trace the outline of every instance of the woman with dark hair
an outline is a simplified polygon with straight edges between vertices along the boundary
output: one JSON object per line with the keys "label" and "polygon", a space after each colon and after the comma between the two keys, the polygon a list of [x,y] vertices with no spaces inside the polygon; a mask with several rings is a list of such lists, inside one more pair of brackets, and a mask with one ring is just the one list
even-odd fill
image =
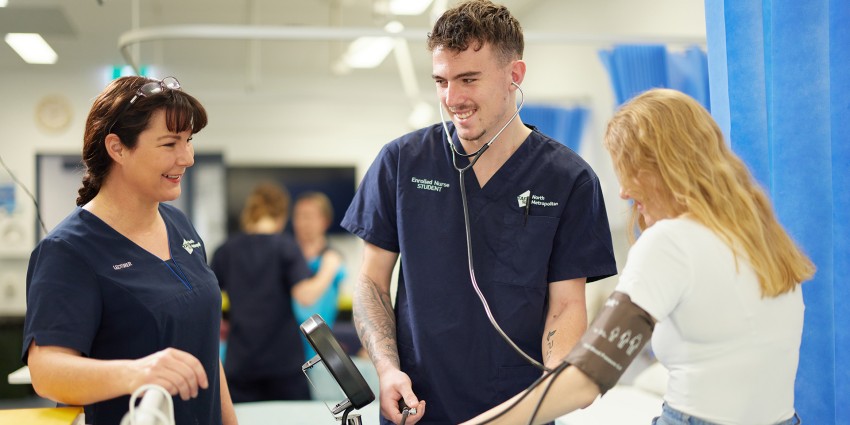
{"label": "woman with dark hair", "polygon": [[207,125],[206,109],[193,97],[183,91],[174,77],[156,80],[139,77],[122,77],[112,82],[95,100],[86,122],[82,159],[86,169],[77,203],[78,207],[38,244],[31,255],[27,277],[27,302],[22,359],[29,365],[33,386],[39,395],[64,404],[85,406],[86,424],[118,424],[129,408],[129,395],[145,384],[156,384],[166,389],[173,397],[176,423],[231,425],[237,422],[218,354],[218,334],[221,300],[215,276],[207,265],[205,246],[184,213],[164,203],[179,198],[184,172],[195,163],[191,137]]}

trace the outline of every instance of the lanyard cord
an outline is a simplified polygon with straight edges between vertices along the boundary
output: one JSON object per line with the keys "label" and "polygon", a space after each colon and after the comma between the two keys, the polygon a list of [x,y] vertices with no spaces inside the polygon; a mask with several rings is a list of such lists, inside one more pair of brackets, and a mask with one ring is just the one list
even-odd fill
{"label": "lanyard cord", "polygon": [[[506,341],[508,345],[535,367],[547,372],[552,371],[535,360],[516,345],[500,326],[495,319],[490,309],[489,304],[478,286],[474,270],[470,223],[464,175],[466,171],[470,169],[479,160],[481,156],[516,117],[524,104],[524,94],[517,84],[513,83],[517,88],[522,96],[520,104],[516,111],[507,122],[494,136],[491,140],[474,153],[466,154],[458,152],[452,142],[445,119],[443,117],[442,104],[439,108],[444,129],[452,153],[452,164],[459,174],[459,180],[464,217],[469,273],[473,287],[483,306],[490,322],[499,335]],[[472,158],[468,165],[459,168],[457,164],[457,156]]]}

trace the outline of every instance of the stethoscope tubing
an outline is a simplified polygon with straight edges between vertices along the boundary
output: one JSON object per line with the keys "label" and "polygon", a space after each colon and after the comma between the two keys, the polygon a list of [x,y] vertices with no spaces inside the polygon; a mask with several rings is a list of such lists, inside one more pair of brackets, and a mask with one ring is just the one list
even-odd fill
{"label": "stethoscope tubing", "polygon": [[[472,285],[484,308],[486,314],[490,322],[499,335],[519,354],[532,365],[544,371],[551,371],[535,360],[514,343],[512,339],[507,335],[498,323],[493,315],[486,299],[478,286],[474,268],[471,234],[467,197],[465,186],[465,172],[473,166],[481,156],[512,122],[518,115],[524,104],[524,93],[517,83],[511,83],[516,86],[521,95],[520,104],[509,120],[502,127],[488,142],[472,154],[465,154],[458,151],[455,147],[444,116],[442,103],[439,108],[442,123],[452,155],[452,164],[459,174],[459,184],[461,193],[465,228],[469,272]],[[457,156],[472,158],[467,166],[459,167],[457,162]]]}

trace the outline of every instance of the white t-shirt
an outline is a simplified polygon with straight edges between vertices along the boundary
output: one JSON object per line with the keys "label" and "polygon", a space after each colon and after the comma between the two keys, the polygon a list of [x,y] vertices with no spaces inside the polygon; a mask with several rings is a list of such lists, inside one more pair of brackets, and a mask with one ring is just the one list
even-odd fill
{"label": "white t-shirt", "polygon": [[733,425],[771,424],[790,418],[794,413],[794,388],[803,324],[804,307],[800,288],[775,298],[762,298],[757,277],[746,259],[738,257],[737,268],[732,250],[710,229],[691,219],[678,218],[659,221],[644,232],[629,252],[628,260],[616,290],[629,294],[633,302],[644,309],[658,321],[652,339],[652,347],[659,360],[669,371],[669,380],[664,400],[673,408],[712,422]]}

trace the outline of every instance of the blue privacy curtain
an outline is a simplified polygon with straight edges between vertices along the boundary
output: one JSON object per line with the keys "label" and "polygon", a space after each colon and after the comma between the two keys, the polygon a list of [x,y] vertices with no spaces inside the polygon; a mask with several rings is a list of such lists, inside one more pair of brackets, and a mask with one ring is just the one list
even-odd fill
{"label": "blue privacy curtain", "polygon": [[558,106],[527,104],[520,110],[520,118],[524,123],[536,126],[542,133],[564,144],[575,152],[579,152],[580,144],[589,113],[588,109],[583,107],[566,108]]}
{"label": "blue privacy curtain", "polygon": [[841,0],[705,0],[712,112],[728,137],[734,150],[746,161],[762,184],[769,190],[780,220],[818,266],[816,277],[802,287],[806,307],[805,324],[795,391],[797,409],[805,424],[850,424],[850,256],[850,2]]}
{"label": "blue privacy curtain", "polygon": [[691,96],[709,110],[710,105],[707,62],[706,53],[698,47],[691,47],[681,52],[670,52],[665,45],[635,45],[624,44],[614,46],[613,50],[599,50],[599,57],[609,74],[618,106],[638,94],[651,88],[661,87],[677,89]]}

